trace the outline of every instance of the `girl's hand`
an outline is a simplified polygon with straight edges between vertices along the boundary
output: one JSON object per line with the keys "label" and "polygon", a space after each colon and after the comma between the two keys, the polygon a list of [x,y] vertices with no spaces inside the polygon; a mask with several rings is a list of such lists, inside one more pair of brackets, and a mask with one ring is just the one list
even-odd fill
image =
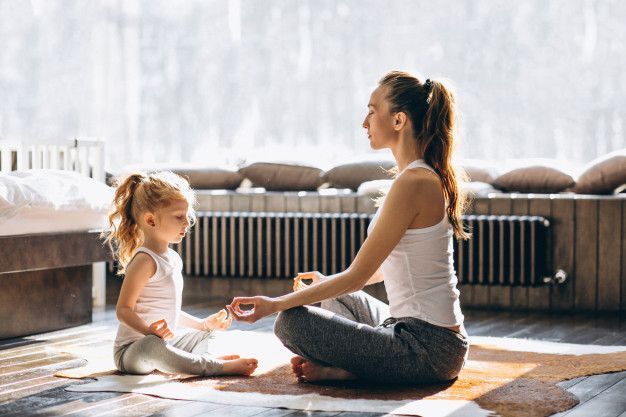
{"label": "girl's hand", "polygon": [[235,297],[231,303],[227,307],[234,318],[238,321],[253,323],[262,318],[276,312],[277,310],[277,303],[275,299],[263,296],[255,296],[253,297]]}
{"label": "girl's hand", "polygon": [[212,330],[225,330],[229,328],[232,323],[232,316],[227,309],[221,309],[220,311],[205,318],[202,323],[202,326],[205,331]]}
{"label": "girl's hand", "polygon": [[149,325],[149,334],[153,334],[165,340],[169,340],[173,337],[173,333],[169,328],[166,321],[163,318]]}
{"label": "girl's hand", "polygon": [[[306,288],[311,285],[313,285],[327,278],[327,277],[317,271],[309,271],[311,272],[298,273],[296,277],[294,278],[293,291],[296,292]],[[312,284],[305,284],[302,280],[308,280],[312,280]]]}

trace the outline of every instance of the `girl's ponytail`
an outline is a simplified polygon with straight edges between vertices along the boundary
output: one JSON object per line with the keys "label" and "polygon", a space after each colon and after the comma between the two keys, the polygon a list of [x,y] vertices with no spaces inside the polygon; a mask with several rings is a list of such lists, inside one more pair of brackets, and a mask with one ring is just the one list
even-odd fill
{"label": "girl's ponytail", "polygon": [[123,180],[117,187],[114,198],[111,212],[109,214],[109,229],[103,233],[105,240],[119,264],[119,269],[118,274],[124,274],[126,266],[131,259],[136,249],[140,246],[143,239],[142,233],[138,226],[136,216],[133,209],[133,201],[136,192],[143,180],[147,178],[145,174],[139,173],[133,173]]}

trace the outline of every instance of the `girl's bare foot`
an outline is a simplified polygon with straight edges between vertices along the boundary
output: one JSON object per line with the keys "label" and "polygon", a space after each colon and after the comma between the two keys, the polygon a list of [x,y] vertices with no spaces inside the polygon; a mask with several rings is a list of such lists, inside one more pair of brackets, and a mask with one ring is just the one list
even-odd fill
{"label": "girl's bare foot", "polygon": [[298,356],[291,358],[292,369],[299,382],[327,381],[332,380],[352,380],[357,379],[354,375],[347,371],[340,368],[323,366]]}
{"label": "girl's bare foot", "polygon": [[241,358],[237,355],[230,355],[238,358],[230,359],[222,359],[223,366],[222,375],[243,375],[248,376],[252,374],[256,369],[258,365],[257,359],[251,358]]}
{"label": "girl's bare foot", "polygon": [[232,355],[226,355],[217,357],[217,359],[226,360],[231,360],[238,359],[241,357],[238,355],[234,354]]}

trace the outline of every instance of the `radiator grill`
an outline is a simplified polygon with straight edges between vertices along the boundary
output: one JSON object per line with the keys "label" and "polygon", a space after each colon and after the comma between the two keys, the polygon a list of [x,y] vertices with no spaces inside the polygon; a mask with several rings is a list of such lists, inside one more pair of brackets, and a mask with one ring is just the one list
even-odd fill
{"label": "radiator grill", "polygon": [[300,271],[317,270],[325,274],[331,274],[347,268],[366,237],[366,232],[371,216],[367,214],[346,214],[235,212],[221,213],[217,212],[209,213],[198,213],[198,220],[191,233],[186,236],[184,241],[174,246],[183,259],[185,266],[185,274],[192,275],[231,277],[253,277],[274,278],[291,277]]}
{"label": "radiator grill", "polygon": [[[240,277],[283,278],[292,277],[299,271],[318,270],[325,274],[331,274],[347,268],[365,239],[367,227],[373,215],[365,214],[231,212],[200,212],[196,225],[182,243],[174,246],[184,260],[186,274],[216,277]],[[454,240],[454,262],[460,284],[523,286],[543,285],[543,278],[549,274],[549,221],[540,216],[519,216],[467,215],[462,218],[474,235],[469,241]]]}
{"label": "radiator grill", "polygon": [[544,277],[550,275],[548,268],[550,263],[549,248],[549,220],[539,216],[517,216],[507,215],[501,216],[469,215],[464,217],[464,221],[473,232],[473,237],[468,241],[455,240],[455,265],[460,283],[469,284],[523,286],[544,285]]}

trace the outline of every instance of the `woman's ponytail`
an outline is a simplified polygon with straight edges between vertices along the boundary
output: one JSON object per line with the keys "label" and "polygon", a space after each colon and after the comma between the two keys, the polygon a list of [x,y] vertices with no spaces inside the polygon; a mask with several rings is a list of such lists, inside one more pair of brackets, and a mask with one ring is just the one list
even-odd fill
{"label": "woman's ponytail", "polygon": [[437,172],[441,179],[447,203],[447,216],[457,238],[467,239],[471,235],[464,229],[461,217],[467,201],[467,195],[459,189],[459,176],[452,165],[452,155],[455,145],[454,137],[456,121],[455,108],[455,100],[452,91],[439,81],[427,80],[425,86],[429,91],[427,108],[424,118],[423,126],[418,143],[424,156],[424,160]]}
{"label": "woman's ponytail", "polygon": [[440,81],[428,79],[423,83],[409,73],[398,71],[391,71],[380,80],[379,85],[386,87],[386,97],[390,104],[391,113],[405,112],[410,119],[414,132],[419,154],[423,155],[424,161],[434,169],[441,179],[447,203],[447,216],[457,238],[466,239],[471,236],[463,227],[461,215],[466,203],[466,196],[458,187],[459,175],[452,166],[451,162],[454,146],[455,124],[455,101],[453,92]]}

